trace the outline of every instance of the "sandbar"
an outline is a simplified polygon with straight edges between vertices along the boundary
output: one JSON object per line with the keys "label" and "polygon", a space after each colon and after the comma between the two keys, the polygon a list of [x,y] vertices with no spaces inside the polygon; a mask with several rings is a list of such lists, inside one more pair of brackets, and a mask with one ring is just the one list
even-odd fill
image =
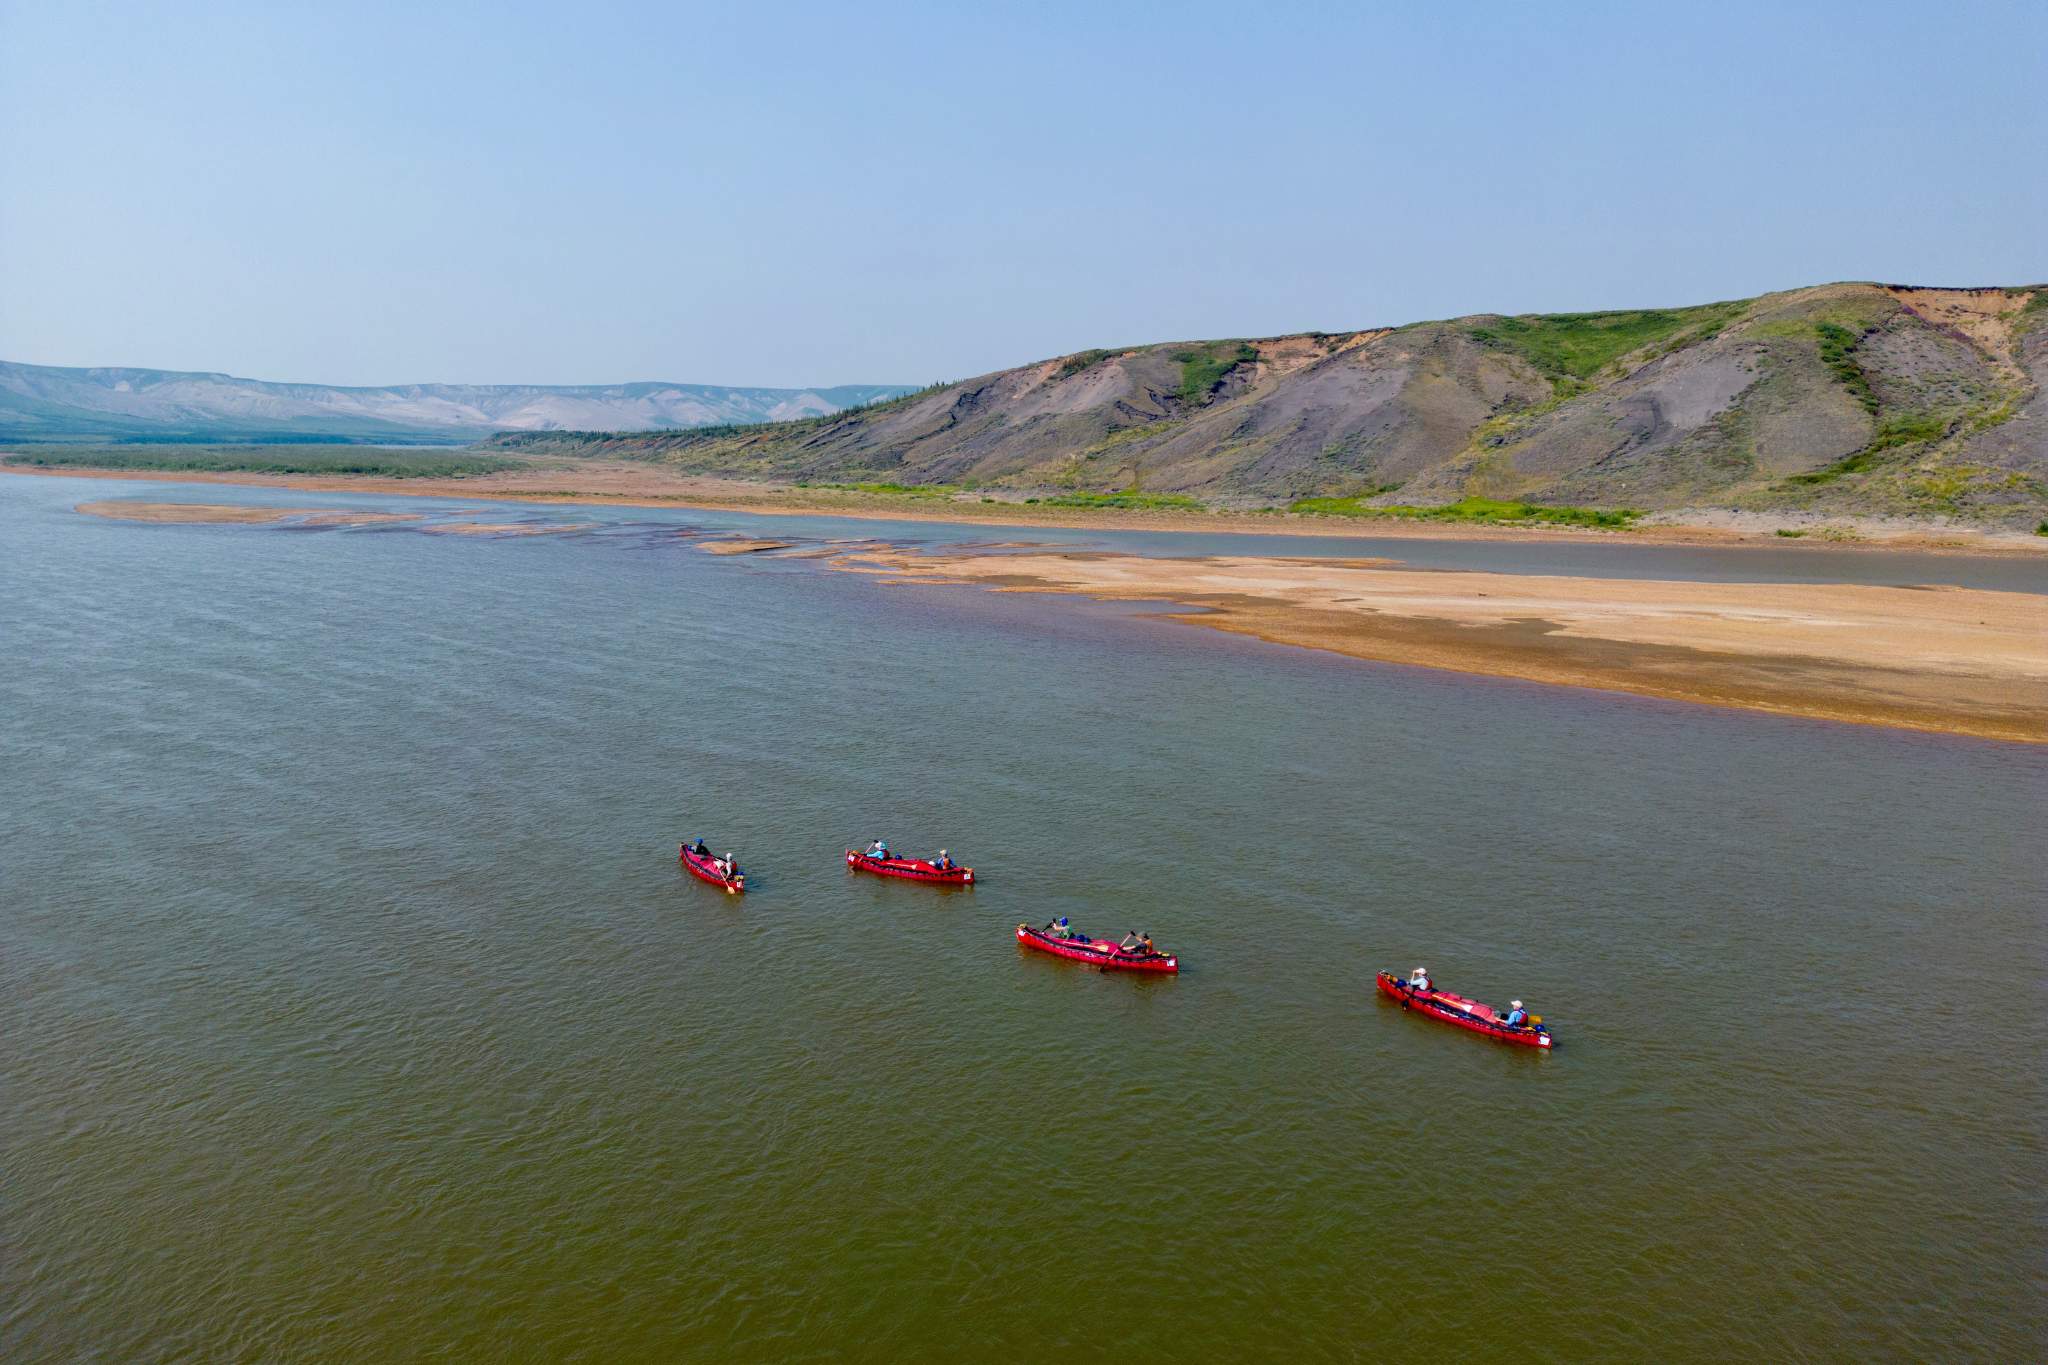
{"label": "sandbar", "polygon": [[111,519],[164,524],[271,524],[288,521],[303,525],[342,526],[418,520],[418,514],[384,513],[326,509],[254,507],[233,505],[105,500],[78,504],[74,510],[84,514]]}
{"label": "sandbar", "polygon": [[513,523],[443,522],[421,526],[420,531],[436,534],[506,536],[527,536],[557,534],[595,529],[597,523]]}
{"label": "sandbar", "polygon": [[765,539],[723,539],[703,541],[696,547],[705,553],[724,556],[752,554],[792,548],[794,542]]}
{"label": "sandbar", "polygon": [[1192,609],[1169,616],[1206,627],[1368,659],[1844,721],[2039,743],[2048,742],[2048,596],[1953,587],[1896,587],[1817,583],[1725,583],[1568,577],[1412,569],[1370,561],[1233,557],[1157,558],[1111,553],[1045,552],[992,554],[872,550],[842,555],[837,565],[899,580],[976,584],[1002,591],[1072,593],[1107,600],[1172,602]]}

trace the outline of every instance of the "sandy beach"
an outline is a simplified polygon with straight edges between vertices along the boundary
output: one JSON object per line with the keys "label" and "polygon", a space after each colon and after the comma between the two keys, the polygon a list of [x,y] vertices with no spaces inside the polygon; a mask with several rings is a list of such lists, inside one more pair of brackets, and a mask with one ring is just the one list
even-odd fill
{"label": "sandy beach", "polygon": [[479,522],[447,522],[420,527],[423,532],[434,534],[493,536],[527,536],[565,534],[593,529],[596,523],[572,523],[556,525],[523,523]]}
{"label": "sandy beach", "polygon": [[345,526],[420,520],[418,514],[378,513],[335,509],[254,507],[233,505],[110,500],[81,503],[74,509],[80,513],[108,519],[158,524],[237,524],[260,525],[290,522],[303,525]]}
{"label": "sandy beach", "polygon": [[762,553],[794,548],[793,542],[762,539],[721,539],[703,542],[696,547],[704,553],[721,556],[729,556]]}
{"label": "sandy beach", "polygon": [[2048,742],[2048,597],[1960,588],[1901,588],[1838,584],[1709,583],[1418,571],[1376,560],[1220,557],[1172,559],[1072,552],[981,554],[860,551],[840,557],[839,567],[885,575],[894,581],[975,584],[1003,591],[1073,593],[1106,600],[1167,601],[1193,608],[1174,617],[1206,627],[1368,659],[1828,719],[2031,742]]}

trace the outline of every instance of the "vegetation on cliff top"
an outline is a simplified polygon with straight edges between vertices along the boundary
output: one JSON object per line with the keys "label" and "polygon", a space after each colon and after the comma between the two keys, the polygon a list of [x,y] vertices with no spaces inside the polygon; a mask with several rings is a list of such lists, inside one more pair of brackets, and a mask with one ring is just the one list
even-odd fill
{"label": "vegetation on cliff top", "polygon": [[1663,341],[1691,344],[1708,339],[1750,305],[1749,299],[1672,309],[1624,310],[1572,314],[1502,316],[1469,329],[1473,339],[1514,352],[1554,381],[1573,381],[1582,384],[1618,359]]}
{"label": "vegetation on cliff top", "polygon": [[1249,342],[1211,342],[1199,348],[1177,353],[1175,359],[1182,365],[1179,396],[1183,404],[1192,407],[1206,403],[1229,373],[1240,365],[1255,362],[1259,353]]}
{"label": "vegetation on cliff top", "polygon": [[1089,369],[1119,352],[1103,349],[1091,349],[1065,357],[1060,363],[1055,373],[1055,378],[1064,379]]}

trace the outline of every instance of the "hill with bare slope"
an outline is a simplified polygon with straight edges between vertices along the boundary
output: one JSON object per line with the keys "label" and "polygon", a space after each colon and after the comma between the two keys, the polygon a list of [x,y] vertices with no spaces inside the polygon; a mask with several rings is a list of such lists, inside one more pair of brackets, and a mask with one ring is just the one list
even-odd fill
{"label": "hill with bare slope", "polygon": [[815,420],[673,433],[535,433],[498,436],[490,444],[507,450],[650,460],[693,471],[815,481],[850,480],[1106,492],[1133,488],[1243,504],[1321,496],[1413,505],[1486,496],[1541,504],[1652,509],[1698,506],[1960,516],[2016,523],[2048,512],[2048,287],[1935,289],[1848,282],[1694,307],[1564,315],[1478,316],[1378,330],[1092,349]]}

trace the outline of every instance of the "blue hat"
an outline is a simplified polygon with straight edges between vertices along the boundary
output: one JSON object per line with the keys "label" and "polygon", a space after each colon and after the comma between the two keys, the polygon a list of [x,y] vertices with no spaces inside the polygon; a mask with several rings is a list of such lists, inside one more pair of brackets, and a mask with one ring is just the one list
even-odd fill
{"label": "blue hat", "polygon": [[1058,921],[1059,924],[1063,926],[1068,924],[1068,918],[1063,916]]}

